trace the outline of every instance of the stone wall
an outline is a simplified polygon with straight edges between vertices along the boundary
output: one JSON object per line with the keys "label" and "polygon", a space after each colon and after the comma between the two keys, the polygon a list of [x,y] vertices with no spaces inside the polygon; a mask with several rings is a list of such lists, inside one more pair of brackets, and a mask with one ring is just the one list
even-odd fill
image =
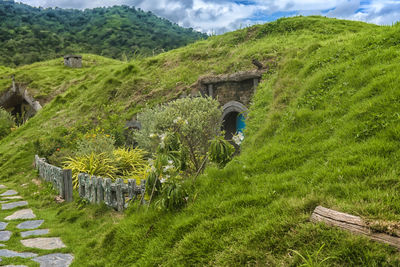
{"label": "stone wall", "polygon": [[197,89],[201,94],[203,96],[210,96],[218,100],[222,106],[232,101],[236,101],[241,103],[246,106],[250,105],[251,98],[255,91],[261,78],[264,71],[257,70],[255,71],[247,71],[239,72],[232,74],[212,76],[208,76],[200,77],[197,83]]}
{"label": "stone wall", "polygon": [[[227,103],[233,100],[237,101],[247,106],[249,105],[252,96],[254,92],[254,86],[252,78],[251,80],[247,80],[239,82],[224,82],[213,84],[213,95],[220,103],[222,107]],[[208,92],[205,94],[208,95]]]}
{"label": "stone wall", "polygon": [[72,201],[73,196],[72,195],[72,175],[71,170],[65,170],[47,163],[45,159],[41,158],[37,155],[35,155],[35,167],[39,172],[39,176],[45,180],[52,183],[54,188],[58,191],[60,196],[67,201]]}
{"label": "stone wall", "polygon": [[91,203],[95,203],[99,204],[104,202],[108,206],[114,208],[115,210],[122,211],[127,207],[129,202],[136,200],[139,195],[143,196],[145,192],[145,180],[142,180],[140,186],[137,185],[135,179],[129,179],[126,185],[122,179],[117,179],[113,184],[110,178],[104,178],[92,176],[87,174],[81,173],[78,175],[79,187],[79,196],[87,200]]}

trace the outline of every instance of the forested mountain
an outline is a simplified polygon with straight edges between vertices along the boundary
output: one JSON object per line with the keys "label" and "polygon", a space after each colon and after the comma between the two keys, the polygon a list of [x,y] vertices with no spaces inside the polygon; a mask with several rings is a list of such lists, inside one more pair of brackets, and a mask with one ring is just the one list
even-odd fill
{"label": "forested mountain", "polygon": [[0,65],[7,65],[11,66],[27,64],[38,61],[58,57],[68,53],[77,53],[86,52],[119,59],[136,55],[150,55],[182,46],[208,36],[190,29],[185,29],[165,19],[157,17],[152,13],[126,6],[119,6],[81,10],[53,8],[35,8],[24,4],[0,0]]}

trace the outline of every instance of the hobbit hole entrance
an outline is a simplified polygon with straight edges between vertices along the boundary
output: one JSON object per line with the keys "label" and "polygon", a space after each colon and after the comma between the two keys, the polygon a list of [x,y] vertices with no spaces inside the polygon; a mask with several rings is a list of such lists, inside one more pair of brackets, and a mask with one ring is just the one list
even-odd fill
{"label": "hobbit hole entrance", "polygon": [[244,105],[239,102],[235,101],[231,101],[223,106],[222,128],[225,132],[225,140],[231,140],[233,136],[239,132],[243,132],[245,128],[245,117],[246,119],[248,109]]}
{"label": "hobbit hole entrance", "polygon": [[13,79],[13,84],[11,89],[0,96],[0,106],[12,114],[16,119],[16,123],[20,125],[27,121],[27,120],[35,115],[42,107],[39,102],[34,99],[34,98],[30,96],[27,90],[21,86],[16,84]]}
{"label": "hobbit hole entrance", "polygon": [[245,119],[244,115],[238,112],[232,112],[228,114],[223,118],[223,123],[222,128],[225,132],[225,139],[227,140],[231,140],[233,136],[240,132],[243,133],[243,132],[245,128]]}

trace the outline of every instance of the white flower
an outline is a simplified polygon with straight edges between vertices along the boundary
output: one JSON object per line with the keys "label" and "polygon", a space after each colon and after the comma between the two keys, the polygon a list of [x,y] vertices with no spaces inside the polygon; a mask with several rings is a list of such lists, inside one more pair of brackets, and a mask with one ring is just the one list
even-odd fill
{"label": "white flower", "polygon": [[159,180],[161,181],[159,182],[163,183],[167,180],[163,178]]}
{"label": "white flower", "polygon": [[163,172],[165,173],[169,170],[174,168],[174,166],[172,165],[167,165],[163,168]]}
{"label": "white flower", "polygon": [[187,126],[188,122],[186,119],[184,122]]}
{"label": "white flower", "polygon": [[166,136],[165,132],[164,134],[161,134],[160,137],[161,141],[165,141],[164,140]]}
{"label": "white flower", "polygon": [[168,160],[168,164],[171,165],[173,164],[173,161],[172,160]]}
{"label": "white flower", "polygon": [[153,138],[157,136],[157,134],[152,133],[148,136],[151,138]]}
{"label": "white flower", "polygon": [[173,123],[177,124],[177,123],[181,121],[183,119],[181,117],[177,117],[177,118],[173,120]]}
{"label": "white flower", "polygon": [[241,142],[242,141],[244,140],[244,136],[242,132],[240,132],[239,131],[238,136]]}
{"label": "white flower", "polygon": [[240,146],[243,140],[244,140],[244,136],[242,132],[239,132],[239,133],[235,135],[232,137],[232,141],[237,145],[239,146],[239,144]]}
{"label": "white flower", "polygon": [[155,165],[154,164],[154,160],[150,158],[148,160],[148,164],[151,166]]}
{"label": "white flower", "polygon": [[156,170],[157,169],[153,166],[151,166],[151,170],[150,168],[151,172],[155,172]]}

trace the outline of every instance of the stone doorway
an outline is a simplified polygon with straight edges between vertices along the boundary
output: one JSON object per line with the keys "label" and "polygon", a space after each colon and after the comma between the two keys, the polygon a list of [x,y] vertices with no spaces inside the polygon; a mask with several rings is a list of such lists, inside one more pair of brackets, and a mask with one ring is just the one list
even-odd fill
{"label": "stone doorway", "polygon": [[231,140],[233,136],[239,132],[243,132],[245,128],[245,117],[246,119],[248,109],[244,105],[239,102],[235,101],[231,101],[223,106],[222,128],[225,132],[225,140]]}

